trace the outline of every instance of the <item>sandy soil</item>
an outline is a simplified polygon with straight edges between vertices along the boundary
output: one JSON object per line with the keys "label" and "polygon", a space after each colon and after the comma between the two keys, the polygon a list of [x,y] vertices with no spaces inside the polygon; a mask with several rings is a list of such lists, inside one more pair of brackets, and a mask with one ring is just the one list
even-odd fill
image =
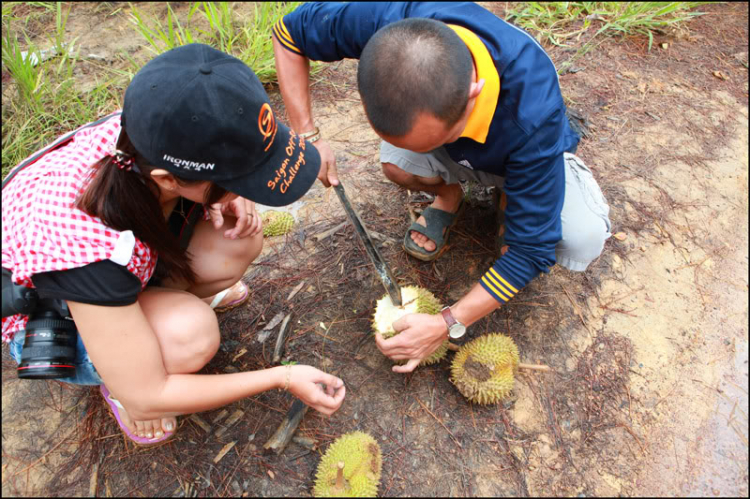
{"label": "sandy soil", "polygon": [[[373,305],[383,292],[364,251],[347,224],[326,239],[319,236],[346,221],[335,195],[318,184],[303,201],[288,208],[298,220],[294,233],[269,240],[260,259],[248,269],[247,279],[256,293],[248,305],[221,317],[224,346],[204,372],[216,373],[268,367],[276,333],[264,334],[263,327],[279,313],[293,313],[285,358],[311,364],[343,376],[349,388],[344,406],[329,420],[309,411],[298,432],[315,439],[322,450],[338,435],[359,428],[379,439],[385,459],[379,495],[747,496],[748,418],[748,147],[747,68],[747,4],[712,5],[684,31],[658,37],[650,54],[643,40],[608,41],[573,65],[580,69],[559,78],[570,107],[587,118],[591,135],[581,143],[579,154],[593,170],[611,207],[615,233],[602,256],[582,275],[557,267],[528,286],[507,306],[472,327],[469,336],[498,331],[514,337],[524,360],[549,364],[555,373],[519,375],[512,398],[494,407],[470,406],[448,381],[449,360],[405,376],[395,374],[368,336]],[[266,393],[226,407],[244,411],[244,418],[217,437],[227,415],[220,409],[200,415],[212,427],[208,434],[186,416],[174,441],[156,449],[137,449],[122,437],[96,392],[52,382],[20,382],[3,346],[3,495],[280,495],[309,495],[319,455],[293,443],[278,457],[261,449],[292,402],[285,394]],[[356,60],[328,66],[312,89],[317,123],[336,149],[342,179],[368,227],[380,234],[381,249],[401,283],[426,286],[447,304],[469,290],[492,260],[492,211],[476,191],[446,255],[435,263],[420,263],[404,255],[400,242],[408,222],[407,193],[388,183],[378,168],[378,138],[369,128],[360,108],[355,79]],[[98,53],[113,67],[126,64],[116,56],[121,48],[138,58],[149,57],[123,17],[83,5],[73,10],[69,25],[84,53]],[[558,65],[572,54],[556,47],[549,52]],[[268,88],[279,115],[285,112],[276,89]],[[231,452],[214,462],[222,447],[234,442]],[[84,86],[97,68],[81,70]],[[304,280],[294,299],[286,298]]]}

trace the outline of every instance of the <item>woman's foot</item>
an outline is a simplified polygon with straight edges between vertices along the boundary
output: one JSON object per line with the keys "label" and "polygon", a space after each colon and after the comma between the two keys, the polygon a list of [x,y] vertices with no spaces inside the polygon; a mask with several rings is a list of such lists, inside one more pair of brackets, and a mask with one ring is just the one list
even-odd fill
{"label": "woman's foot", "polygon": [[126,410],[122,405],[108,390],[105,385],[101,385],[100,389],[111,410],[113,415],[121,428],[131,440],[140,445],[147,445],[153,443],[157,443],[165,440],[173,434],[176,428],[176,417],[168,417],[152,420],[135,420],[130,417]]}
{"label": "woman's foot", "polygon": [[245,302],[249,297],[249,290],[245,284],[240,280],[229,288],[215,295],[203,299],[203,301],[207,303],[217,312],[223,312],[229,310],[238,306]]}
{"label": "woman's foot", "polygon": [[[445,194],[436,196],[430,207],[451,213],[455,213],[458,210],[464,195],[460,184],[452,184]],[[410,235],[413,241],[427,252],[433,252],[437,247],[436,243],[426,236],[415,231],[411,231]],[[427,224],[423,216],[420,216],[416,222],[421,225],[426,226]],[[445,228],[442,233],[445,234]]]}

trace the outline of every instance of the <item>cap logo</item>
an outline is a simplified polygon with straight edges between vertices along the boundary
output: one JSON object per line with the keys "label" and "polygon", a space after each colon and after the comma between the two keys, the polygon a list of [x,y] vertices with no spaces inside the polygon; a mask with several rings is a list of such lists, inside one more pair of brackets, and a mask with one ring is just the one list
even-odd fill
{"label": "cap logo", "polygon": [[205,163],[175,158],[167,154],[163,155],[163,160],[171,162],[174,166],[188,170],[199,171],[206,169],[213,170],[215,166],[215,163]]}
{"label": "cap logo", "polygon": [[263,149],[267,152],[273,143],[277,130],[277,125],[272,111],[268,103],[264,103],[260,111],[258,119],[258,124],[260,132],[263,136],[263,140],[264,144],[269,139],[268,145]]}

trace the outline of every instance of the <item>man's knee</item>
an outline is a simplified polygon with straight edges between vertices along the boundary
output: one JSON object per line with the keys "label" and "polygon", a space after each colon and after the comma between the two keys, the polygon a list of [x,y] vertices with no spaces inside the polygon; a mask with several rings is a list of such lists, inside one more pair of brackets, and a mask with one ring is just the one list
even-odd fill
{"label": "man's knee", "polygon": [[557,259],[560,264],[571,270],[578,271],[583,271],[590,263],[601,255],[606,241],[611,235],[604,220],[597,219],[573,228],[572,230],[564,231],[563,240],[557,245]]}
{"label": "man's knee", "polygon": [[408,188],[413,185],[429,185],[427,186],[437,185],[444,182],[441,176],[429,177],[423,177],[405,171],[393,163],[385,162],[381,162],[382,168],[385,175],[388,179],[397,184]]}

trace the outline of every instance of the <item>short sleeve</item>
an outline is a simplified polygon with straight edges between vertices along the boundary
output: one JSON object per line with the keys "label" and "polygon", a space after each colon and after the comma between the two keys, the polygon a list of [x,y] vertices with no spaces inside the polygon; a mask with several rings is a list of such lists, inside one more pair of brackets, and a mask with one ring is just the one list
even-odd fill
{"label": "short sleeve", "polygon": [[135,303],[142,288],[140,280],[125,267],[108,260],[104,260],[73,269],[40,273],[33,275],[31,279],[41,298],[53,298],[104,306],[123,306]]}

